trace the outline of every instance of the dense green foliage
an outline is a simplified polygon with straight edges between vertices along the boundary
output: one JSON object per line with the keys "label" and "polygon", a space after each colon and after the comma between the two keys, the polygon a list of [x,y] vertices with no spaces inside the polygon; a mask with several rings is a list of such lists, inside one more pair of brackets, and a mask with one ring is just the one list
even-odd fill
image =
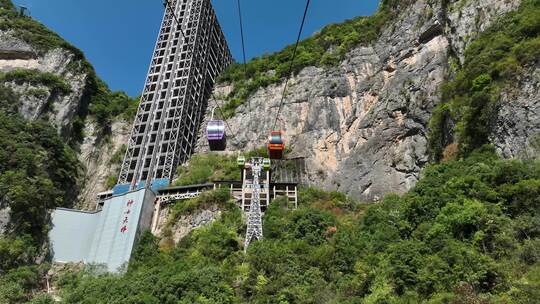
{"label": "dense green foliage", "polygon": [[[393,19],[399,13],[398,9],[408,5],[411,1],[383,0],[379,9],[374,15],[367,17],[358,17],[339,24],[335,24],[324,27],[320,32],[300,42],[292,70],[292,73],[297,73],[303,68],[309,66],[332,66],[337,64],[349,50],[358,45],[368,43],[377,38],[388,21]],[[245,64],[232,64],[217,81],[222,82],[229,82],[233,84],[233,91],[226,98],[228,102],[223,108],[223,116],[230,117],[234,114],[235,109],[245,101],[247,97],[258,89],[278,82],[288,76],[290,63],[295,45],[291,45],[278,52],[253,59]]]}
{"label": "dense green foliage", "polygon": [[[38,290],[43,287],[43,277],[48,269],[47,265],[36,266],[35,264],[31,266],[24,266],[10,270],[5,273],[0,274],[0,304],[17,303],[54,303],[50,298],[44,295],[37,295],[30,300],[29,290]],[[0,239],[0,251],[4,245],[5,239]],[[13,247],[14,245],[7,240],[8,244],[7,246]]]}
{"label": "dense green foliage", "polygon": [[171,218],[174,222],[179,216],[189,214],[196,210],[202,210],[214,205],[219,207],[223,207],[227,206],[223,203],[227,203],[230,198],[229,189],[219,189],[203,193],[197,198],[193,199],[179,201],[172,206]]}
{"label": "dense green foliage", "polygon": [[172,247],[174,243],[172,236],[172,227],[180,220],[182,216],[186,216],[194,213],[198,211],[207,210],[217,208],[224,210],[234,204],[234,200],[231,201],[230,193],[228,189],[219,189],[202,193],[199,197],[192,199],[179,201],[172,205],[166,222],[162,231],[163,240],[160,243],[162,249],[168,249]]}
{"label": "dense green foliage", "polygon": [[72,191],[77,180],[78,166],[76,155],[62,140],[57,134],[55,129],[43,122],[27,122],[18,116],[8,115],[0,111],[0,158],[0,197],[2,202],[11,207],[12,231],[18,235],[28,235],[37,241],[43,240],[47,218],[45,210],[59,206],[67,206],[73,197]]}
{"label": "dense green foliage", "polygon": [[42,72],[38,70],[21,69],[17,69],[6,73],[0,73],[0,82],[14,82],[18,84],[24,83],[28,83],[34,85],[42,85],[46,86],[51,89],[52,94],[56,92],[63,94],[71,93],[71,87],[60,77],[54,74]]}
{"label": "dense green foliage", "polygon": [[483,33],[467,49],[465,55],[465,62],[452,81],[445,85],[443,95],[444,103],[435,109],[431,122],[430,147],[435,160],[441,158],[446,140],[443,135],[447,126],[446,122],[449,118],[456,123],[455,131],[456,139],[462,155],[469,153],[473,150],[487,143],[497,111],[497,104],[502,90],[511,88],[515,83],[517,76],[522,74],[531,63],[538,62],[540,55],[540,0],[525,0],[517,11],[508,14]]}
{"label": "dense green foliage", "polygon": [[0,110],[6,113],[13,114],[17,113],[18,105],[19,105],[18,98],[14,92],[10,89],[0,85]]}
{"label": "dense green foliage", "polygon": [[55,33],[39,22],[27,17],[20,17],[13,4],[10,0],[2,0],[0,3],[0,15],[0,30],[5,31],[9,30],[14,31],[14,36],[19,38],[33,46],[37,50],[44,53],[55,48],[63,48],[69,50],[80,60],[84,59],[83,53],[78,49],[67,42],[57,34]]}
{"label": "dense green foliage", "polygon": [[[372,206],[357,205],[340,193],[327,193],[313,189],[303,189],[300,194],[300,209],[288,210],[283,199],[276,199],[264,216],[265,240],[252,243],[246,255],[242,250],[242,238],[245,232],[240,210],[229,204],[219,221],[192,232],[176,246],[159,248],[157,239],[148,234],[140,244],[125,276],[92,274],[89,270],[65,276],[60,282],[67,303],[94,303],[103,302],[128,303],[426,303],[537,303],[540,299],[540,162],[500,161],[489,149],[485,149],[462,161],[454,161],[428,167],[423,178],[413,190],[401,197],[393,195]],[[219,199],[226,203],[228,197]]]}
{"label": "dense green foliage", "polygon": [[15,8],[11,0],[0,0],[0,9],[10,10],[14,10]]}
{"label": "dense green foliage", "polygon": [[240,171],[237,166],[236,161],[236,156],[229,156],[216,153],[209,153],[207,154],[199,154],[192,156],[187,166],[180,166],[178,169],[178,174],[179,178],[175,184],[176,185],[184,185],[201,184],[212,181],[223,180],[240,180]]}
{"label": "dense green foliage", "polygon": [[[78,163],[74,152],[64,144],[54,128],[43,122],[28,122],[15,114],[0,109],[0,180],[0,209],[8,208],[11,219],[5,234],[0,236],[0,303],[19,302],[28,299],[28,291],[38,287],[46,267],[33,266],[36,259],[43,254],[42,247],[45,242],[49,224],[48,209],[60,206],[69,206],[76,193],[74,189],[78,174]],[[8,90],[0,89],[0,105],[11,102],[13,97]]]}
{"label": "dense green foliage", "polygon": [[91,97],[90,102],[89,113],[95,116],[98,123],[101,126],[109,127],[113,119],[120,117],[125,120],[131,121],[135,115],[139,102],[139,97],[132,98],[123,92],[112,92],[104,82],[96,76],[92,76],[87,83],[89,94]]}

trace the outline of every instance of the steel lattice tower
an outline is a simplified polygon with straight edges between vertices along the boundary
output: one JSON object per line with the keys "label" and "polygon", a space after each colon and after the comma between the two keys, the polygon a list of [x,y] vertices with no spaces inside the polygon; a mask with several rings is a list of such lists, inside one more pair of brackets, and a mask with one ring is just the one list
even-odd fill
{"label": "steel lattice tower", "polygon": [[232,56],[211,4],[210,0],[169,0],[169,5],[165,11],[160,30],[137,113],[135,117],[128,145],[119,176],[117,188],[119,192],[151,185],[153,180],[158,184],[166,184],[173,178],[178,165],[188,160],[195,147],[199,128],[203,118],[215,79],[222,70],[232,62]]}
{"label": "steel lattice tower", "polygon": [[253,179],[252,184],[253,190],[252,194],[250,207],[248,217],[247,229],[244,246],[244,250],[246,251],[250,243],[253,239],[259,240],[263,238],[262,221],[262,213],[260,205],[260,184],[259,182],[262,169],[262,159],[256,158],[252,159],[251,167]]}

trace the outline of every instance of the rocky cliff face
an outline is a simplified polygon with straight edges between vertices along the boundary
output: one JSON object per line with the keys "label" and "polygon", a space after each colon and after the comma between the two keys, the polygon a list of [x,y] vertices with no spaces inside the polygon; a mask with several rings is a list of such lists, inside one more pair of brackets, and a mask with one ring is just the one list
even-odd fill
{"label": "rocky cliff face", "polygon": [[94,119],[90,118],[86,122],[84,131],[85,137],[81,145],[79,157],[85,168],[83,182],[84,186],[77,201],[77,208],[89,210],[95,209],[97,201],[96,196],[99,192],[106,191],[106,183],[108,176],[115,175],[119,172],[119,164],[112,159],[115,154],[121,153],[123,145],[127,143],[129,137],[131,124],[123,120],[118,120],[113,122],[111,128],[111,135],[103,138],[97,125]]}
{"label": "rocky cliff face", "polygon": [[[521,2],[516,0],[458,1],[436,1],[418,0],[389,25],[375,42],[352,50],[338,66],[331,68],[307,67],[290,81],[278,128],[285,129],[290,158],[305,158],[309,183],[344,192],[363,200],[376,200],[389,192],[405,192],[415,184],[428,160],[427,141],[427,126],[433,108],[441,102],[440,86],[452,75],[451,65],[463,60],[465,47],[480,32],[485,29],[501,15],[517,8]],[[235,136],[229,140],[229,150],[247,150],[263,146],[274,121],[284,83],[260,89],[248,99],[228,122]],[[537,124],[538,108],[533,99],[538,97],[538,82],[523,80],[523,90],[509,91],[506,105],[502,107],[500,127],[495,131],[494,141],[505,156],[515,156],[515,152],[503,152],[518,141],[524,141],[535,130],[524,125],[522,130],[513,128],[519,117],[508,118],[504,113],[513,113],[518,107],[531,124]],[[216,96],[223,96],[232,88],[223,85],[216,88]],[[206,151],[205,143],[201,141],[198,151]]]}
{"label": "rocky cliff face", "polygon": [[487,29],[501,15],[517,9],[521,3],[521,0],[487,0],[483,1],[465,0],[450,0],[442,2],[447,2],[439,13],[439,17],[445,26],[443,35],[449,40],[450,51],[463,63],[465,49],[477,36],[480,33]]}
{"label": "rocky cliff face", "polygon": [[164,242],[173,241],[171,242],[178,243],[183,238],[188,235],[191,231],[209,224],[213,222],[219,218],[222,212],[217,205],[213,205],[202,210],[197,210],[185,215],[181,215],[178,220],[171,223],[169,218],[171,215],[171,210],[167,207],[161,210],[155,230],[151,232],[157,236],[163,237],[165,238]]}
{"label": "rocky cliff face", "polygon": [[523,72],[515,87],[507,89],[501,94],[499,111],[492,135],[490,139],[495,146],[499,154],[506,158],[519,158],[528,159],[540,157],[540,64],[536,64]]}
{"label": "rocky cliff face", "polygon": [[[85,63],[69,50],[61,48],[53,49],[44,53],[37,50],[29,44],[14,36],[12,31],[0,31],[0,73],[8,73],[17,70],[26,70],[45,73],[50,73],[58,77],[70,88],[69,92],[59,92],[47,85],[28,81],[5,81],[1,84],[11,89],[17,95],[19,102],[17,109],[22,116],[28,120],[47,119],[67,141],[71,141],[73,134],[73,124],[77,117],[86,116],[88,104],[88,79],[89,75],[85,68],[80,68]],[[82,142],[77,147],[79,159],[84,166],[81,181],[81,188],[77,206],[86,209],[94,209],[96,202],[96,193],[106,190],[105,185],[107,177],[115,173],[118,168],[110,162],[113,154],[121,148],[122,144],[126,143],[129,130],[129,123],[119,118],[112,122],[110,134],[104,134],[92,116],[88,116],[84,122]],[[0,215],[0,227],[2,220],[2,215]]]}
{"label": "rocky cliff face", "polygon": [[81,112],[86,105],[83,99],[88,74],[75,68],[83,63],[75,59],[75,55],[67,50],[58,48],[49,51],[42,55],[38,55],[38,51],[25,42],[13,36],[12,31],[0,32],[0,72],[8,72],[18,69],[36,70],[40,72],[51,73],[63,79],[70,88],[70,93],[57,93],[48,85],[14,81],[3,84],[10,88],[19,96],[20,104],[18,109],[20,114],[27,119],[32,120],[45,117],[55,126],[63,137],[69,138],[72,131],[72,123],[76,115]]}

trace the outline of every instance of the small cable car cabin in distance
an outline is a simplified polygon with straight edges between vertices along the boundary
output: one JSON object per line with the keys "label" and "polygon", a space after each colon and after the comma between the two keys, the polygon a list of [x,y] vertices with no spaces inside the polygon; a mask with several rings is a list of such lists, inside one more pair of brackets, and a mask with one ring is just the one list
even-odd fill
{"label": "small cable car cabin in distance", "polygon": [[211,151],[224,151],[226,148],[226,140],[225,125],[224,121],[220,120],[209,120],[207,127],[207,137],[209,146]]}
{"label": "small cable car cabin in distance", "polygon": [[268,154],[270,159],[282,159],[285,146],[283,139],[283,131],[279,130],[280,131],[272,131],[270,137],[268,145]]}
{"label": "small cable car cabin in distance", "polygon": [[264,170],[266,171],[270,170],[271,164],[271,162],[269,158],[264,158],[262,163],[263,167]]}
{"label": "small cable car cabin in distance", "polygon": [[237,162],[237,166],[241,169],[243,169],[245,166],[246,160],[245,156],[241,155],[239,157],[238,155]]}

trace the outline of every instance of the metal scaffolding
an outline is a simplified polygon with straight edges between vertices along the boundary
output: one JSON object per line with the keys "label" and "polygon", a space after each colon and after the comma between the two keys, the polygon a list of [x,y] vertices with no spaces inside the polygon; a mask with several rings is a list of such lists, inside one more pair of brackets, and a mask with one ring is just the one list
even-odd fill
{"label": "metal scaffolding", "polygon": [[178,165],[188,160],[195,147],[199,128],[204,115],[215,79],[222,70],[232,62],[232,57],[212,6],[210,0],[169,0],[155,48],[138,110],[136,114],[118,180],[118,185],[129,185],[129,189],[152,186],[151,182],[162,178],[167,184],[174,176]]}

